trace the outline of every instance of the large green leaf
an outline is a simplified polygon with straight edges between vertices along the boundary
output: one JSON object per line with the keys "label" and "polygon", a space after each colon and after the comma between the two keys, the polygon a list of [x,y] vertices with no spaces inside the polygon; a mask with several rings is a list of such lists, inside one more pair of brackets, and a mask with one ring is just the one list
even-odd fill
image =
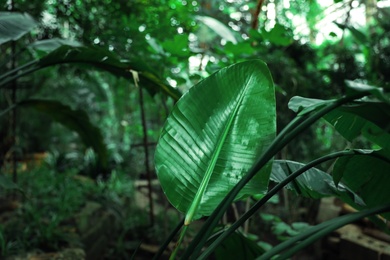
{"label": "large green leaf", "polygon": [[91,147],[95,152],[98,156],[99,161],[98,162],[100,167],[102,171],[106,170],[107,166],[107,150],[105,145],[103,141],[102,135],[99,129],[90,122],[88,114],[84,111],[79,109],[75,110],[57,101],[50,100],[28,99],[30,100],[25,100],[18,103],[19,107],[30,108],[34,109],[40,112],[44,113],[49,116],[54,120],[62,124],[68,128],[78,133],[81,139],[87,147]]}
{"label": "large green leaf", "polygon": [[[376,151],[369,155],[357,155],[350,157],[339,158],[334,166],[333,175],[336,183],[340,181],[351,189],[360,196],[368,207],[379,206],[390,202],[390,191],[389,187],[390,183],[390,157],[388,153],[383,151]],[[387,219],[390,219],[390,214],[386,214]]]}
{"label": "large green leaf", "polygon": [[[271,142],[275,136],[275,102],[273,81],[267,67],[262,61],[254,60],[233,65],[223,69],[196,85],[179,100],[164,125],[155,155],[156,170],[163,189],[169,200],[178,210],[186,213],[186,225],[193,218],[209,215],[249,169],[261,153]],[[236,199],[244,197],[250,194],[264,194],[267,190],[271,164],[268,164],[261,172],[254,177],[240,193]]]}
{"label": "large green leaf", "polygon": [[31,31],[37,24],[33,18],[29,15],[25,13],[7,12],[0,12],[0,44],[13,40],[17,40],[27,33]]}

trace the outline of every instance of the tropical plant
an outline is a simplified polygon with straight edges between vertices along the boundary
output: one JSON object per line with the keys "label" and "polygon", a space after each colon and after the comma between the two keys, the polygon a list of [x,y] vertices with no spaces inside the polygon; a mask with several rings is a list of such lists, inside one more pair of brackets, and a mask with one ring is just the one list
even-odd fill
{"label": "tropical plant", "polygon": [[[181,255],[183,259],[205,259],[222,245],[238,228],[274,195],[285,186],[302,196],[316,199],[326,196],[336,196],[361,211],[350,215],[346,215],[312,227],[266,252],[262,250],[255,250],[258,259],[270,259],[278,254],[278,259],[286,259],[317,239],[346,224],[364,217],[371,216],[371,220],[386,231],[385,221],[375,216],[379,213],[384,219],[389,219],[390,204],[388,187],[390,180],[386,173],[390,171],[389,141],[390,103],[384,89],[357,82],[346,82],[350,89],[344,97],[332,100],[324,100],[295,97],[290,100],[289,107],[298,114],[275,138],[275,112],[274,85],[267,67],[262,61],[254,60],[236,64],[222,69],[196,85],[179,100],[166,121],[159,140],[155,156],[156,170],[163,189],[168,199],[174,207],[185,214],[184,219],[172,233],[155,258],[158,258],[179,230],[181,230],[177,245],[170,258],[176,257],[188,227],[193,220],[208,216],[201,229]],[[284,160],[271,161],[280,150],[321,117],[325,118],[348,142],[364,136],[373,146],[334,152],[318,158],[307,164]],[[232,202],[254,195],[262,196],[242,217],[230,226],[212,235],[219,221]],[[315,168],[318,164],[337,159],[331,175]],[[271,179],[279,184],[268,191],[268,184]],[[247,248],[253,248],[253,243],[246,243]]]}

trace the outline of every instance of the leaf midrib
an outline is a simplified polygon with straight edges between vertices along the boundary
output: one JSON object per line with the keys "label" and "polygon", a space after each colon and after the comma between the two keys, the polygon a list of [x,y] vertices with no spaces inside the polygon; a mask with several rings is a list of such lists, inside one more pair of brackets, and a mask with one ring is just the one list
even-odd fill
{"label": "leaf midrib", "polygon": [[240,106],[241,105],[248,88],[250,84],[251,78],[246,82],[245,86],[241,92],[239,99],[237,102],[233,112],[230,116],[224,129],[218,140],[216,147],[212,155],[211,160],[207,168],[198,190],[186,214],[185,218],[184,225],[189,225],[192,221],[199,207],[201,201],[206,190],[217,161],[220,153],[236,116]]}

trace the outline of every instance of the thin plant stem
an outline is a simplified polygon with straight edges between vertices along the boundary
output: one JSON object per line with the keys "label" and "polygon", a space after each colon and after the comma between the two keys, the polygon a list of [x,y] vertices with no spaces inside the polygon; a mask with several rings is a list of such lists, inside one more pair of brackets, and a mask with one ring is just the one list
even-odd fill
{"label": "thin plant stem", "polygon": [[153,258],[153,260],[155,260],[159,259],[162,255],[164,251],[165,251],[169,244],[173,239],[176,235],[181,229],[184,224],[184,218],[183,218],[169,235],[167,239],[166,239],[164,243],[159,249],[159,250]]}
{"label": "thin plant stem", "polygon": [[184,225],[181,230],[181,231],[178,242],[177,242],[173,251],[169,259],[172,260],[176,259],[176,256],[181,244],[182,244],[182,242],[185,236],[188,226],[189,225]]}

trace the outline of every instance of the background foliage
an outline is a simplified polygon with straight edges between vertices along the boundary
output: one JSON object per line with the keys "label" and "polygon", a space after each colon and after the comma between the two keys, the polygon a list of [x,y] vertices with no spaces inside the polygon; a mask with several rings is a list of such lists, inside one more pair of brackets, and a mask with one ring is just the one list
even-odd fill
{"label": "background foliage", "polygon": [[[277,130],[281,129],[295,116],[286,104],[294,95],[324,99],[337,97],[347,92],[345,80],[355,80],[372,85],[388,87],[390,66],[390,27],[388,1],[361,0],[357,1],[248,1],[229,1],[135,0],[131,1],[109,0],[68,1],[64,0],[0,0],[0,10],[31,14],[33,29],[16,41],[3,42],[0,46],[0,70],[2,74],[41,58],[61,44],[65,53],[70,50],[88,48],[110,58],[121,72],[94,67],[85,63],[66,63],[45,68],[1,86],[0,111],[26,99],[60,101],[68,111],[83,111],[80,117],[85,122],[84,112],[91,124],[87,128],[100,130],[101,145],[84,137],[52,117],[29,109],[16,109],[15,133],[12,128],[14,121],[11,116],[0,116],[0,165],[3,172],[11,172],[13,154],[20,161],[34,153],[45,152],[49,154],[49,163],[55,172],[61,173],[70,171],[96,178],[103,175],[107,178],[113,170],[121,170],[134,179],[145,177],[145,161],[152,167],[153,150],[163,124],[179,96],[201,80],[222,68],[241,61],[259,58],[267,63],[275,83],[277,104]],[[278,159],[287,159],[305,162],[332,150],[354,147],[372,148],[376,146],[362,138],[354,138],[347,142],[324,120],[319,122],[298,139],[293,141],[277,155]],[[139,71],[142,78],[139,84],[143,93],[143,109],[140,103],[140,91],[128,69]],[[290,208],[307,202],[290,194],[281,201],[291,201]],[[142,144],[146,141],[150,150],[146,160]],[[146,122],[142,123],[141,112],[145,113]],[[325,164],[320,168],[326,171],[331,165]],[[100,147],[90,150],[92,142]],[[86,53],[85,58],[99,57]],[[299,219],[291,217],[288,221],[292,223]],[[102,172],[102,161],[107,162]],[[14,98],[12,88],[17,90]]]}

